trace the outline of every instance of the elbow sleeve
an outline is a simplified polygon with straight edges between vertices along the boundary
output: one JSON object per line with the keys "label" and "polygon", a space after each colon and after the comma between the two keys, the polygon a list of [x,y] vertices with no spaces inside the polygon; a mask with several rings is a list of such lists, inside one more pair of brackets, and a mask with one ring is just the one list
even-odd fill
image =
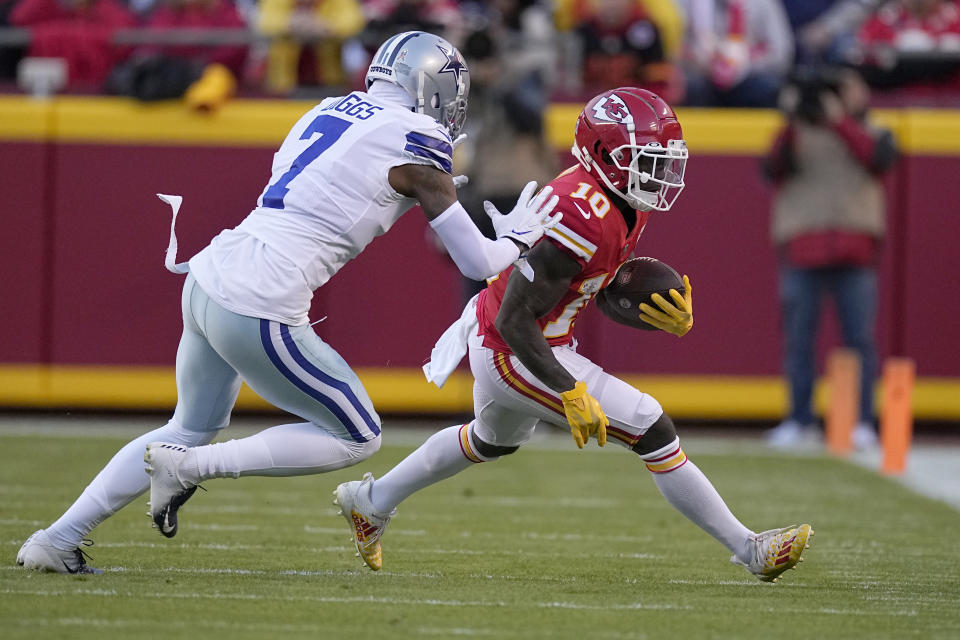
{"label": "elbow sleeve", "polygon": [[429,224],[439,236],[454,262],[464,276],[476,280],[483,280],[498,274],[519,258],[520,250],[514,242],[504,237],[494,241],[483,236],[459,202],[455,202]]}

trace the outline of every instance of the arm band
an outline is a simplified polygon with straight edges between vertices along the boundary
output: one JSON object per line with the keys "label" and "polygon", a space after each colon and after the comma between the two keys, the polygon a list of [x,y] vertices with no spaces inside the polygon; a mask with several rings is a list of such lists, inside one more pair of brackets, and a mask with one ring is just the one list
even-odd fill
{"label": "arm band", "polygon": [[520,257],[520,249],[510,238],[503,238],[493,241],[482,235],[458,200],[436,218],[430,221],[430,225],[441,239],[449,254],[464,276],[476,280],[483,280],[498,274],[508,267]]}

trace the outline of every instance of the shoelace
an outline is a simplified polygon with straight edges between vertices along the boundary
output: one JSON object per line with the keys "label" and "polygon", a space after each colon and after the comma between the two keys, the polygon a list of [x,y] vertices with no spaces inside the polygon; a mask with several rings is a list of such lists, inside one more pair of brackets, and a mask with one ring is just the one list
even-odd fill
{"label": "shoelace", "polygon": [[[86,552],[79,546],[75,550],[76,559],[78,563],[76,570],[71,573],[84,573],[84,569],[88,568],[87,560],[93,561],[94,560],[93,556]],[[89,539],[84,539],[80,542],[82,546],[90,547],[94,545],[93,541]]]}

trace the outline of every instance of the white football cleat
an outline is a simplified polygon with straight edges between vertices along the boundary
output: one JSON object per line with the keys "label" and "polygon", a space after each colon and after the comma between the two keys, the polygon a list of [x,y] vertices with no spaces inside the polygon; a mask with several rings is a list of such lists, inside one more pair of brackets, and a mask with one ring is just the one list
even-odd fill
{"label": "white football cleat", "polygon": [[[55,572],[65,574],[103,574],[102,570],[91,567],[86,564],[86,560],[89,556],[79,548],[67,551],[59,549],[53,546],[44,528],[35,532],[27,539],[18,552],[16,560],[17,564],[31,570]],[[84,541],[88,546],[93,544],[89,541]]]}
{"label": "white football cleat", "polygon": [[731,563],[743,566],[760,580],[766,582],[776,582],[779,576],[786,571],[795,567],[802,559],[802,552],[809,547],[808,540],[815,534],[809,523],[779,529],[775,529],[756,534],[753,538],[753,547],[750,562],[743,562],[735,556],[730,557]]}
{"label": "white football cleat", "polygon": [[340,484],[334,492],[334,503],[341,507],[341,513],[347,521],[354,533],[354,538],[359,554],[370,568],[375,571],[380,570],[382,566],[382,556],[380,539],[389,521],[396,513],[396,508],[386,515],[375,514],[370,498],[374,477],[368,471],[361,481],[352,481]]}
{"label": "white football cleat", "polygon": [[147,444],[144,460],[147,464],[146,470],[150,478],[150,498],[148,515],[152,518],[153,527],[158,529],[162,535],[171,538],[175,536],[178,528],[177,513],[179,509],[196,491],[197,485],[186,482],[181,479],[178,470],[187,452],[187,448],[181,445],[160,442]]}

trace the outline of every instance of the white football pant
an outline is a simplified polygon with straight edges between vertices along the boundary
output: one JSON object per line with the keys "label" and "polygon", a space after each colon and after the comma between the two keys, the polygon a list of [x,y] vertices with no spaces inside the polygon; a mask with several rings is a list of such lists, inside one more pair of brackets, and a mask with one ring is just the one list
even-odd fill
{"label": "white football pant", "polygon": [[[192,447],[189,456],[191,469],[184,475],[195,482],[215,477],[250,475],[288,476],[324,472],[356,464],[379,450],[381,421],[359,379],[342,357],[305,325],[295,327],[233,313],[214,303],[188,274],[181,298],[184,328],[176,358],[178,402],[171,422],[125,445],[101,471],[72,506],[47,531],[55,546],[70,551],[100,522],[150,488],[143,460],[146,444],[159,440]],[[270,403],[302,418],[308,422],[275,426],[248,438],[210,445],[219,430],[227,427],[242,381]]]}

